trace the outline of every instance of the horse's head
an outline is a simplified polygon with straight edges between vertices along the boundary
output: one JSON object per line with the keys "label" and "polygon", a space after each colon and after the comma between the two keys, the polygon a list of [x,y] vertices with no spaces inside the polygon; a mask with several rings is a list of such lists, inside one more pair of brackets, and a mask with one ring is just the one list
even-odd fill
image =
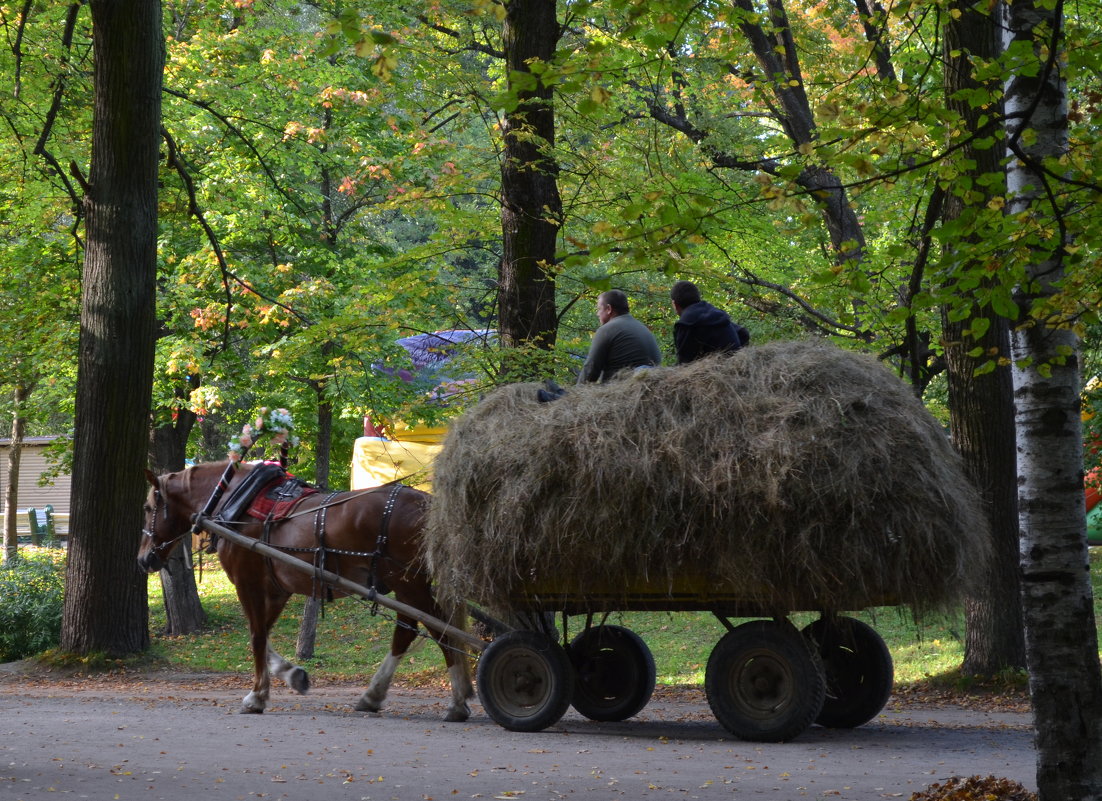
{"label": "horse's head", "polygon": [[190,511],[177,501],[173,502],[173,482],[177,474],[169,474],[159,477],[147,470],[146,474],[151,487],[144,505],[144,519],[143,536],[137,559],[140,567],[151,574],[161,569],[174,547],[191,532]]}

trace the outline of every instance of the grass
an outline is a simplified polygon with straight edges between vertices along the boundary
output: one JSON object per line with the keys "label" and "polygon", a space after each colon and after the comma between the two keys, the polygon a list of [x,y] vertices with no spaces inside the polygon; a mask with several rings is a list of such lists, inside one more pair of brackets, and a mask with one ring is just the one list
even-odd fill
{"label": "grass", "polygon": [[[245,622],[231,584],[215,563],[207,562],[196,576],[203,605],[210,620],[206,632],[182,637],[154,636],[153,656],[178,670],[251,673],[252,667]],[[895,662],[896,685],[967,683],[958,671],[963,659],[963,614],[917,621],[903,608],[880,608],[855,614],[874,627],[887,643]],[[393,624],[385,608],[374,616],[368,603],[351,597],[325,605],[318,627],[314,658],[302,662],[316,678],[365,683],[387,652]],[[641,636],[654,653],[660,685],[702,685],[709,652],[725,631],[721,623],[707,613],[650,613],[614,613],[607,622],[624,625]],[[443,680],[442,660],[436,647],[426,640],[403,664],[397,679],[408,684],[433,683]],[[305,599],[293,598],[271,634],[274,649],[293,658]],[[158,578],[150,580],[151,623],[154,633],[163,629],[166,621]],[[1091,549],[1096,618],[1102,621],[1102,549]],[[800,613],[791,617],[797,626],[803,626],[816,616]],[[571,619],[572,631],[581,626],[581,619]],[[1006,677],[1013,683],[1022,677]]]}

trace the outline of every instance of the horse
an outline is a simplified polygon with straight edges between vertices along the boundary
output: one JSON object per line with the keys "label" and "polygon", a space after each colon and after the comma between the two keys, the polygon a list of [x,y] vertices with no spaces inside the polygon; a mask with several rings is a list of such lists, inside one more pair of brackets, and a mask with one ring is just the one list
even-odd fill
{"label": "horse", "polygon": [[[377,587],[381,594],[393,590],[396,599],[464,631],[467,611],[457,603],[443,609],[434,596],[421,553],[421,536],[429,494],[397,483],[368,490],[306,494],[286,518],[268,523],[250,518],[234,528],[309,563],[318,565],[362,586]],[[313,595],[320,589],[311,575],[218,537],[217,556],[234,586],[248,623],[254,666],[253,689],[242,699],[241,713],[262,714],[268,703],[272,673],[301,695],[310,689],[307,671],[291,663],[270,647],[269,632],[293,594]],[[202,510],[225,473],[227,462],[202,464],[159,476],[146,471],[151,486],[144,507],[145,525],[138,555],[139,566],[149,574],[160,570],[170,552],[183,540],[190,540],[193,516]],[[355,706],[356,711],[379,712],[398,665],[417,635],[417,620],[398,613],[389,652]],[[470,711],[467,702],[474,694],[469,661],[463,645],[443,632],[430,632],[443,652],[452,689],[446,721],[467,721]],[[234,489],[254,467],[240,463],[228,485]],[[333,598],[346,594],[332,588]]]}

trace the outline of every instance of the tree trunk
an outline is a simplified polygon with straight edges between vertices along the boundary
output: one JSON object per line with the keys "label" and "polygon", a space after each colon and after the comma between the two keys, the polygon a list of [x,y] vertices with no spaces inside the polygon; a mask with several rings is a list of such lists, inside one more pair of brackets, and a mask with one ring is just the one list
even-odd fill
{"label": "tree trunk", "polygon": [[[759,14],[753,0],[735,0],[735,5],[747,14],[740,19],[739,26],[747,39],[776,99],[778,121],[796,147],[814,144],[818,139],[817,126],[804,85],[798,52],[782,0],[770,1],[768,15]],[[808,166],[801,170],[795,182],[808,192],[808,196],[816,199],[831,241],[837,264],[858,265],[865,259],[866,244],[862,225],[840,179],[828,167]]]}
{"label": "tree trunk", "polygon": [[296,646],[296,660],[305,660],[313,657],[315,649],[317,624],[322,603],[322,597],[308,596],[305,601]]}
{"label": "tree trunk", "polygon": [[993,676],[1005,669],[1016,669],[1026,666],[1019,591],[1018,560],[1017,479],[1014,445],[1014,414],[1010,370],[1004,366],[983,375],[974,375],[980,361],[967,354],[976,345],[1008,353],[1009,343],[1007,320],[992,314],[990,330],[978,341],[965,337],[963,328],[984,315],[978,308],[968,322],[951,322],[944,316],[943,332],[948,385],[951,428],[954,444],[963,457],[967,474],[980,493],[993,539],[993,558],[984,567],[983,579],[967,589],[965,605],[965,650],[962,671],[967,675]]}
{"label": "tree trunk", "polygon": [[1064,210],[1049,203],[1062,197],[1061,188],[1049,186],[1054,178],[1043,170],[1066,155],[1068,114],[1066,87],[1061,71],[1064,45],[1061,6],[1033,4],[1032,0],[1014,0],[1009,4],[1006,50],[1025,60],[1006,80],[1007,139],[1012,157],[1008,169],[1008,210],[1018,223],[1017,257],[1026,267],[1026,281],[1015,290],[1022,321],[1012,334],[1016,407],[1023,614],[1037,745],[1037,782],[1041,801],[1072,801],[1102,798],[1102,685],[1086,537],[1080,409],[1079,341],[1072,327],[1042,311],[1041,304],[1056,294],[1065,274],[1066,242],[1055,220]]}
{"label": "tree trunk", "polygon": [[325,397],[325,383],[315,384],[317,399],[317,431],[315,479],[315,484],[319,490],[328,490],[331,464],[333,412],[331,403]]}
{"label": "tree trunk", "polygon": [[[951,428],[955,444],[964,459],[966,471],[981,494],[994,545],[993,559],[985,567],[985,578],[969,589],[965,605],[966,633],[963,672],[967,675],[992,676],[1005,669],[1026,666],[1018,578],[1017,484],[1012,379],[1008,365],[977,375],[977,368],[989,360],[1009,354],[1009,328],[1007,320],[988,308],[975,305],[966,320],[953,320],[947,309],[943,309],[943,342],[947,374]],[[976,132],[991,109],[977,107],[957,95],[984,89],[995,94],[995,87],[979,83],[973,75],[973,63],[994,60],[1000,51],[997,21],[987,10],[964,0],[953,3],[958,14],[946,15],[943,52],[946,106],[962,118],[965,130]],[[958,190],[947,192],[942,217],[945,222],[959,221],[985,207],[992,196],[1002,194],[1001,183],[994,185],[978,178],[1002,174],[1001,155],[996,148],[980,149],[969,143],[960,150],[960,159],[975,166],[961,170],[971,176],[968,204]],[[969,253],[978,252],[978,235],[950,240],[956,247],[955,272],[975,273],[984,266],[967,260]],[[987,321],[986,333],[979,337],[970,336],[969,331],[981,331],[980,321]],[[984,351],[978,358],[969,354],[977,347]]]}
{"label": "tree trunk", "polygon": [[32,389],[19,381],[15,387],[13,398],[11,440],[8,455],[8,481],[4,498],[5,523],[3,535],[4,549],[4,563],[18,558],[17,521],[19,479],[22,447],[25,434],[26,422],[22,407]]}
{"label": "tree trunk", "polygon": [[[160,574],[166,617],[166,625],[163,633],[170,636],[180,636],[200,631],[206,625],[207,617],[200,600],[192,568],[190,542],[186,542],[173,550]],[[154,428],[152,433],[151,450],[152,471],[157,474],[184,470],[186,463],[186,444],[197,417],[190,410],[180,408],[174,422]]]}
{"label": "tree trunk", "polygon": [[164,47],[159,0],[90,0],[94,62],[93,142],[89,179],[85,187],[86,233],[75,422],[70,541],[60,648],[81,655],[99,652],[115,658],[142,651],[149,646],[147,580],[136,564],[146,486],[143,471],[147,461],[155,331],[155,297],[159,129]]}
{"label": "tree trunk", "polygon": [[501,171],[503,254],[499,269],[499,331],[503,344],[510,348],[531,345],[547,349],[554,347],[557,325],[555,297],[555,252],[562,211],[557,183],[558,167],[554,154],[555,126],[552,89],[539,82],[532,89],[516,89],[513,75],[529,72],[532,61],[551,63],[560,33],[554,0],[508,0],[503,31],[503,41],[509,85],[517,95],[517,108],[505,114]]}
{"label": "tree trunk", "polygon": [[[317,394],[317,417],[318,431],[315,476],[315,485],[322,490],[328,490],[331,456],[332,432],[332,405],[324,398],[325,382],[311,383]],[[321,598],[311,596],[306,599],[296,644],[296,659],[303,660],[312,658],[315,648],[317,623],[322,602]]]}

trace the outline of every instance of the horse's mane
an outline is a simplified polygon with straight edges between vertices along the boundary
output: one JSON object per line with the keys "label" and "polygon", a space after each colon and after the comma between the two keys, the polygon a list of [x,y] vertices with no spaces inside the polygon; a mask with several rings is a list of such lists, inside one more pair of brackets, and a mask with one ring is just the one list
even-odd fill
{"label": "horse's mane", "polygon": [[[220,474],[225,470],[227,462],[223,461],[217,461],[205,462],[188,466],[179,474],[183,476],[183,488],[190,492],[192,489],[193,477],[198,473],[204,474],[212,471]],[[253,463],[243,462],[238,462],[234,474],[250,472],[254,467]]]}

